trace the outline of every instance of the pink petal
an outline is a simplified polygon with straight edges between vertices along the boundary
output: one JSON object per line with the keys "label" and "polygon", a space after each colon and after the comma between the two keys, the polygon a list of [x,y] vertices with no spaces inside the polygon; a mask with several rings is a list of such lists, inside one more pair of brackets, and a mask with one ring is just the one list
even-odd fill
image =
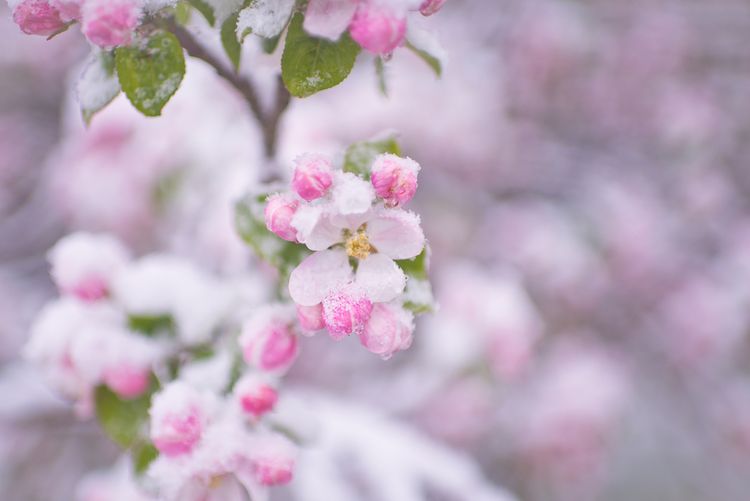
{"label": "pink petal", "polygon": [[425,243],[425,238],[420,225],[420,219],[416,214],[399,209],[381,209],[374,218],[367,223],[367,234],[371,243],[377,250],[393,259],[407,259],[415,257],[423,250]]}
{"label": "pink petal", "polygon": [[304,25],[304,29],[310,34],[336,41],[346,29],[354,15],[358,2],[357,0],[310,0],[305,16]]}
{"label": "pink petal", "polygon": [[392,259],[383,254],[373,254],[360,262],[356,275],[356,284],[363,289],[372,302],[386,302],[390,301],[403,292],[406,282],[406,278],[404,273]]}
{"label": "pink petal", "polygon": [[303,261],[292,272],[289,279],[289,292],[292,299],[295,303],[305,306],[314,306],[321,302],[330,292],[351,280],[352,272],[345,250],[327,250],[312,254]]}

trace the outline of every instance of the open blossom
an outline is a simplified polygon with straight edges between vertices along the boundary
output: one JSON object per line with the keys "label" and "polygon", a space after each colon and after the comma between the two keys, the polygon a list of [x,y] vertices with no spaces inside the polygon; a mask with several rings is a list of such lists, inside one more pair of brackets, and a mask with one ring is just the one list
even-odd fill
{"label": "open blossom", "polygon": [[292,225],[292,220],[299,206],[299,201],[288,195],[282,194],[276,194],[268,198],[264,213],[265,221],[267,229],[286,241],[297,242],[297,232]]}
{"label": "open blossom", "polygon": [[294,311],[284,306],[272,306],[258,311],[249,319],[245,322],[239,341],[245,361],[264,372],[284,372],[293,364],[298,352],[298,339],[292,329],[294,321]]}
{"label": "open blossom", "polygon": [[408,349],[412,342],[412,334],[414,330],[413,314],[400,306],[387,303],[378,303],[373,306],[370,318],[363,331],[359,336],[362,344],[371,352],[379,355],[387,359],[398,351]]}
{"label": "open blossom", "polygon": [[377,195],[383,199],[388,206],[396,206],[408,203],[413,197],[417,189],[417,178],[420,167],[418,163],[408,158],[402,158],[393,154],[383,154],[377,157],[372,167],[371,182]]}
{"label": "open blossom", "polygon": [[62,294],[74,296],[85,301],[93,301],[103,298],[109,294],[112,281],[114,277],[129,261],[129,254],[120,242],[109,236],[84,233],[75,233],[60,240],[51,250],[48,255],[51,266],[51,275]]}
{"label": "open blossom", "polygon": [[178,381],[170,384],[154,396],[150,410],[151,424],[150,436],[156,448],[163,454],[172,457],[186,454],[192,451],[200,440],[209,422],[213,412],[212,406],[213,402],[206,396],[182,381]]}
{"label": "open blossom", "polygon": [[421,14],[425,16],[429,16],[439,11],[443,6],[447,0],[424,0],[424,2],[420,5],[419,9]]}
{"label": "open blossom", "polygon": [[326,194],[333,182],[331,161],[327,157],[317,154],[307,154],[301,156],[295,160],[296,166],[292,181],[292,188],[300,197],[307,201],[311,201],[320,198]]}
{"label": "open blossom", "polygon": [[274,408],[278,398],[278,394],[276,389],[272,383],[266,378],[260,375],[254,374],[249,374],[242,377],[236,384],[233,391],[235,398],[240,405],[243,412],[253,418],[257,418],[270,411]]}
{"label": "open blossom", "polygon": [[375,54],[389,54],[403,43],[406,33],[406,13],[384,2],[370,1],[363,1],[359,5],[349,27],[351,37],[363,48]]}
{"label": "open blossom", "polygon": [[109,49],[131,43],[135,29],[139,23],[141,12],[140,4],[135,0],[89,0],[84,4],[83,13],[83,21],[82,32],[90,42],[102,48]]}
{"label": "open blossom", "polygon": [[49,0],[24,0],[13,6],[13,20],[20,28],[24,33],[32,35],[50,36],[64,28],[65,24],[58,10],[50,4]]}

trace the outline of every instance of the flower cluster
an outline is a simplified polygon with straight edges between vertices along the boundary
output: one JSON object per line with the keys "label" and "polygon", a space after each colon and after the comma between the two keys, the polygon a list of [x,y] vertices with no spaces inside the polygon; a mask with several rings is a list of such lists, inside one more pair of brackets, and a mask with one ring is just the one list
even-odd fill
{"label": "flower cluster", "polygon": [[331,159],[323,155],[307,154],[297,158],[290,191],[271,195],[267,201],[264,213],[267,228],[284,240],[303,244],[313,253],[304,259],[290,274],[288,292],[296,305],[299,322],[304,330],[312,332],[325,328],[333,339],[338,340],[355,333],[368,350],[385,358],[410,346],[414,327],[412,312],[405,307],[407,276],[398,261],[412,260],[424,252],[426,244],[418,215],[402,208],[415,194],[420,166],[412,160],[390,153],[383,153],[375,157],[366,174],[358,174],[335,168]]}
{"label": "flower cluster", "polygon": [[[296,455],[294,444],[268,426],[263,419],[274,410],[278,397],[278,377],[290,367],[297,354],[296,317],[292,305],[272,305],[259,309],[242,324],[235,312],[243,292],[194,266],[191,262],[172,255],[150,255],[135,260],[119,241],[105,234],[76,233],[62,239],[49,253],[52,277],[62,296],[44,307],[32,328],[32,336],[25,353],[40,366],[50,383],[65,396],[75,401],[83,418],[96,411],[104,427],[120,445],[132,449],[136,464],[138,451],[152,446],[155,457],[146,471],[157,499],[245,499],[243,492],[257,493],[270,486],[291,481]],[[142,422],[143,429],[136,428],[132,437],[117,430],[134,426],[119,420]],[[239,343],[232,336],[242,327]],[[151,499],[149,489],[144,489],[144,499]],[[241,364],[240,352],[249,365]],[[227,498],[229,491],[241,493]]]}
{"label": "flower cluster", "polygon": [[380,55],[387,55],[406,42],[408,14],[412,11],[418,11],[425,16],[432,15],[442,8],[446,0],[311,0],[307,8],[304,27],[309,34],[336,40],[347,30],[352,39],[367,51]]}

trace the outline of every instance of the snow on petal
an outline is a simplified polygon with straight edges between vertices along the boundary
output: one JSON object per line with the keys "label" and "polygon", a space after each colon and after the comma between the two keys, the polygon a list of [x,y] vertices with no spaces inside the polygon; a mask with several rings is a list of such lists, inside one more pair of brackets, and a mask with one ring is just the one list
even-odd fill
{"label": "snow on petal", "polygon": [[358,4],[358,0],[310,0],[307,8],[303,27],[310,35],[326,38],[334,41],[339,39],[342,33],[346,30],[354,15]]}
{"label": "snow on petal", "polygon": [[394,259],[407,259],[415,257],[423,250],[425,243],[425,238],[420,225],[420,217],[414,213],[398,209],[382,209],[367,224],[367,232],[370,242],[378,251]]}
{"label": "snow on petal", "polygon": [[289,279],[289,292],[293,301],[304,306],[313,306],[319,303],[334,289],[346,283],[351,280],[352,272],[346,253],[342,250],[327,250],[312,254],[303,261],[292,272]]}
{"label": "snow on petal", "polygon": [[334,208],[341,215],[362,214],[369,210],[375,197],[374,189],[372,188],[371,184],[356,175],[352,173],[337,172],[335,178],[334,187],[332,191],[332,197]]}
{"label": "snow on petal", "polygon": [[392,259],[383,254],[373,254],[365,259],[360,261],[356,276],[356,283],[365,290],[368,297],[374,302],[388,302],[403,292],[406,282],[406,278],[404,273]]}

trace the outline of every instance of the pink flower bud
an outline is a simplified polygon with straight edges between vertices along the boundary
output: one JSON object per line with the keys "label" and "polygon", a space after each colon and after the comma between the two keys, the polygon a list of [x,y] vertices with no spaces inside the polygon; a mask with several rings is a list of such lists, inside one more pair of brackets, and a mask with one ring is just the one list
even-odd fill
{"label": "pink flower bud", "polygon": [[323,307],[321,303],[314,306],[308,306],[296,305],[297,317],[301,327],[305,331],[312,332],[320,330],[325,327],[325,322],[323,316]]}
{"label": "pink flower bud", "polygon": [[130,44],[135,30],[139,23],[141,12],[138,1],[132,0],[88,0],[84,6],[82,31],[89,41],[95,45],[107,49]]}
{"label": "pink flower bud", "polygon": [[363,1],[359,6],[349,27],[351,37],[363,48],[375,54],[389,54],[403,42],[406,32],[406,19],[405,15],[384,6],[377,5],[369,1]]}
{"label": "pink flower bud", "polygon": [[253,445],[253,449],[251,453],[251,462],[253,475],[258,483],[265,486],[271,486],[285,484],[292,480],[295,463],[295,448],[289,441],[279,436],[266,436],[258,439]]}
{"label": "pink flower bud", "polygon": [[49,0],[50,5],[51,5],[58,10],[63,21],[68,22],[81,19],[81,9],[83,0]]}
{"label": "pink flower bud", "polygon": [[358,288],[348,286],[331,293],[323,300],[323,317],[329,333],[333,339],[338,340],[352,333],[361,333],[370,317],[373,307],[372,303]]}
{"label": "pink flower bud", "polygon": [[282,372],[286,370],[293,364],[298,352],[298,341],[296,335],[292,332],[290,323],[294,320],[289,321],[274,313],[262,312],[247,322],[243,328],[243,332],[239,340],[245,361],[263,371],[270,372]]}
{"label": "pink flower bud", "polygon": [[308,154],[298,157],[295,161],[296,166],[292,181],[292,188],[300,197],[307,201],[311,201],[319,198],[325,195],[331,186],[333,181],[332,174],[332,165],[330,160],[326,156],[315,154]]}
{"label": "pink flower bud", "polygon": [[178,456],[190,452],[200,440],[208,422],[208,410],[207,403],[201,394],[185,383],[177,381],[171,384],[153,398],[150,414],[151,418],[151,429],[150,436],[156,448],[162,453],[168,456]]}
{"label": "pink flower bud", "polygon": [[266,227],[272,232],[283,239],[292,242],[297,242],[297,232],[292,225],[292,219],[299,207],[299,202],[287,195],[281,194],[277,194],[268,198],[264,212]]}
{"label": "pink flower bud", "polygon": [[372,166],[371,181],[377,195],[385,200],[387,206],[396,206],[408,203],[413,197],[418,186],[417,178],[420,167],[418,163],[408,158],[402,158],[393,154],[382,154],[377,157]]}
{"label": "pink flower bud", "polygon": [[278,398],[277,390],[268,382],[262,377],[255,375],[247,375],[240,379],[236,384],[234,390],[234,394],[243,411],[252,418],[257,418],[270,411],[274,408]]}
{"label": "pink flower bud", "polygon": [[419,9],[421,14],[425,16],[429,16],[439,11],[443,6],[447,0],[425,0],[421,5]]}
{"label": "pink flower bud", "polygon": [[121,366],[110,367],[105,369],[103,375],[104,383],[114,392],[119,396],[125,399],[130,399],[135,398],[143,394],[148,389],[150,381],[150,371],[147,369],[139,368],[128,365],[119,365]]}
{"label": "pink flower bud", "polygon": [[407,349],[411,346],[414,327],[412,314],[400,307],[385,303],[377,303],[373,307],[371,316],[360,336],[360,342],[370,351],[388,360],[395,352]]}
{"label": "pink flower bud", "polygon": [[49,36],[61,30],[65,25],[58,10],[53,7],[47,0],[22,0],[13,10],[13,20],[25,34],[34,35]]}

